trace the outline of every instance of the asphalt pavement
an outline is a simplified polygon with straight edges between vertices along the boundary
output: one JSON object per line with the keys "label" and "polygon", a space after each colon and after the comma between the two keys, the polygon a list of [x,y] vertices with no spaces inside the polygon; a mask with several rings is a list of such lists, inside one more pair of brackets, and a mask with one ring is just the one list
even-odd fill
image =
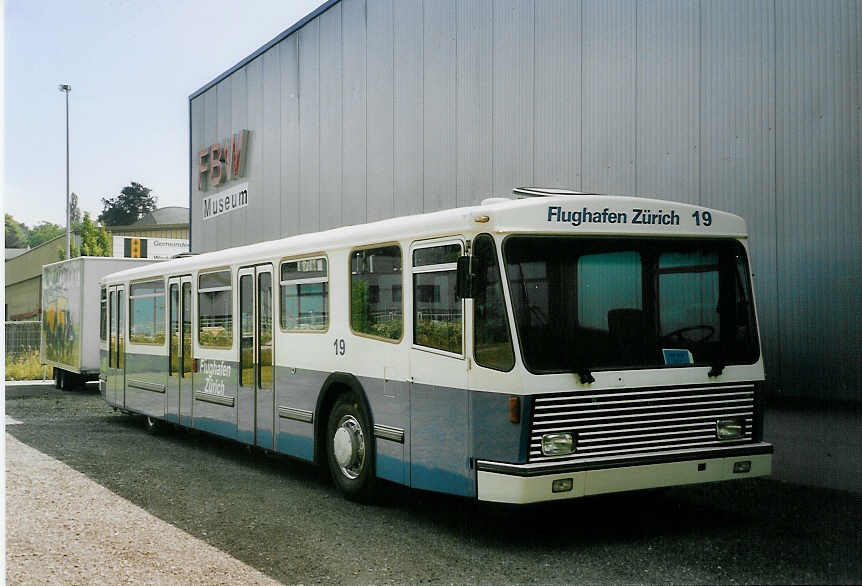
{"label": "asphalt pavement", "polygon": [[142,418],[116,413],[107,407],[94,389],[66,394],[44,385],[6,387],[6,413],[20,423],[6,428],[18,440],[67,465],[136,506],[279,581],[287,583],[624,583],[862,583],[862,496],[858,490],[859,471],[848,445],[859,436],[859,413],[836,409],[834,420],[786,405],[767,415],[766,440],[776,442],[775,474],[770,478],[676,488],[661,492],[633,493],[516,508],[496,506],[384,484],[377,505],[361,506],[343,500],[318,468],[282,457],[272,457],[205,434],[175,430],[155,435],[145,433]]}

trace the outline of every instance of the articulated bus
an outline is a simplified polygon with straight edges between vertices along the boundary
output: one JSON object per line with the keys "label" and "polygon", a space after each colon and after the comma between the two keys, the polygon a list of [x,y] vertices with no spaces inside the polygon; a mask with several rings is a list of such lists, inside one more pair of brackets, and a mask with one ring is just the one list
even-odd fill
{"label": "articulated bus", "polygon": [[110,407],[143,415],[150,426],[170,424],[192,428],[328,467],[336,485],[349,499],[367,500],[379,478],[411,487],[498,502],[527,503],[622,491],[762,476],[771,473],[772,446],[762,441],[762,384],[764,380],[745,222],[738,216],[698,206],[641,198],[586,194],[555,189],[519,188],[513,198],[489,198],[480,205],[356,225],[191,256],[114,273],[102,280],[101,391]]}

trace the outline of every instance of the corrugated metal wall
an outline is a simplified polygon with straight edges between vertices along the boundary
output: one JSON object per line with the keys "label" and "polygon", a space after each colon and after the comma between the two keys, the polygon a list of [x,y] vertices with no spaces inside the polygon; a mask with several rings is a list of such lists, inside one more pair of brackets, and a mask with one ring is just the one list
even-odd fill
{"label": "corrugated metal wall", "polygon": [[[192,249],[204,251],[347,224],[474,203],[490,194],[507,194],[513,186],[539,184],[694,202],[743,214],[750,226],[767,371],[777,393],[862,399],[862,181],[862,41],[862,5],[855,1],[517,0],[344,0],[333,4],[273,46],[190,98]],[[245,127],[251,130],[248,207],[203,223],[197,181],[197,151]]]}

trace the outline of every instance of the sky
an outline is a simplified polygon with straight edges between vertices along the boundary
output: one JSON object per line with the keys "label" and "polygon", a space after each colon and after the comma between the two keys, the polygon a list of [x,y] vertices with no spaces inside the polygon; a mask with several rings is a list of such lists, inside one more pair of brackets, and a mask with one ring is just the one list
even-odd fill
{"label": "sky", "polygon": [[115,196],[134,180],[152,189],[160,207],[172,205],[188,206],[188,97],[318,7],[325,0],[90,0],[60,1],[4,0],[4,103],[5,177],[2,195],[3,210],[30,227],[44,220],[65,226],[66,169],[65,164],[65,97],[56,87],[61,83],[70,83],[70,190],[79,196],[79,207],[95,217],[103,210],[101,199]]}

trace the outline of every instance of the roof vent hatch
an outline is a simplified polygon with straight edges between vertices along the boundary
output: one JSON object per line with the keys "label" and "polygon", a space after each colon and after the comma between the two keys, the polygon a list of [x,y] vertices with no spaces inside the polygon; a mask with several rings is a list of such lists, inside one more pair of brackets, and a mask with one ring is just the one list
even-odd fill
{"label": "roof vent hatch", "polygon": [[594,195],[599,195],[594,192],[584,192],[558,188],[534,187],[520,187],[513,189],[513,194],[520,199],[531,197],[544,197],[567,196]]}

